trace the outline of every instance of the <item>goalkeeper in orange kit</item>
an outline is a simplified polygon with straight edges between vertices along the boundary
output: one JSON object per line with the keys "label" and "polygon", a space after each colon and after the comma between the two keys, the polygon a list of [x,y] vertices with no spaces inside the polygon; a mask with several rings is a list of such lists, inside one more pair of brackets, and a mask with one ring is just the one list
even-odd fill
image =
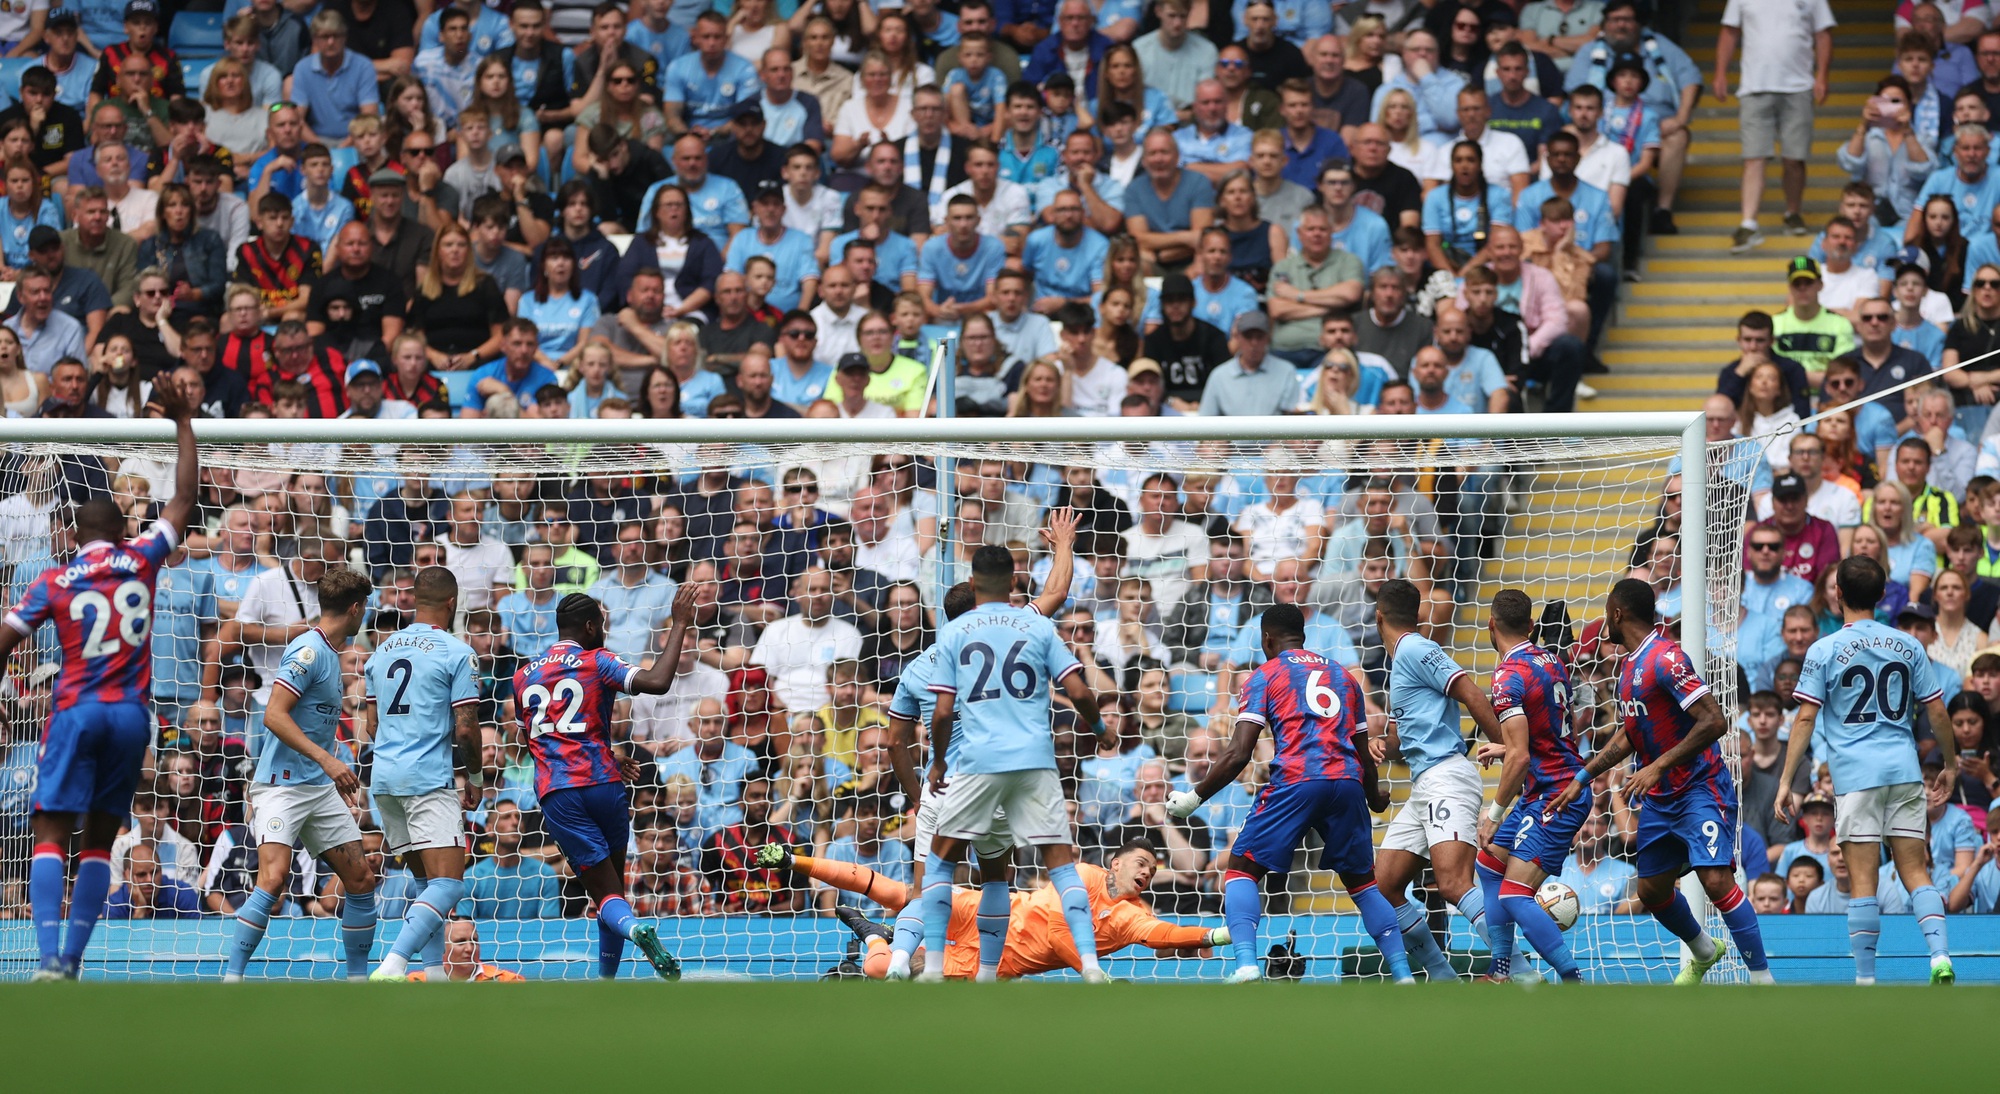
{"label": "goalkeeper in orange kit", "polygon": [[[1198,951],[1230,943],[1227,928],[1182,927],[1156,918],[1142,897],[1158,870],[1157,854],[1148,840],[1134,839],[1114,853],[1109,869],[1081,864],[1077,867],[1086,888],[1094,920],[1098,956],[1107,956],[1131,945],[1146,945],[1162,956],[1207,956]],[[999,977],[1015,978],[1062,969],[1081,969],[1056,889],[1047,886],[1034,891],[1013,893]],[[791,869],[839,890],[865,895],[893,914],[912,898],[907,886],[859,865],[791,853],[781,845],[766,845],[756,856],[759,867]],[[954,891],[944,969],[946,978],[972,980],[979,966],[977,916],[979,893],[971,890]],[[883,979],[888,969],[890,928],[867,920],[857,909],[841,908],[841,919],[864,939],[867,949],[862,968],[869,978]],[[921,949],[912,963],[927,959]]]}

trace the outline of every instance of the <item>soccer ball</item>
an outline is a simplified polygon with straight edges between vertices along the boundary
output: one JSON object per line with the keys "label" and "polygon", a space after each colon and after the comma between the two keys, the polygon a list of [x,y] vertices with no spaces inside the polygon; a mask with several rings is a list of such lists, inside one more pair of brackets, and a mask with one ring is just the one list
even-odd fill
{"label": "soccer ball", "polygon": [[1568,931],[1574,924],[1581,909],[1577,895],[1568,885],[1556,880],[1547,880],[1536,893],[1536,900],[1552,918],[1561,930]]}

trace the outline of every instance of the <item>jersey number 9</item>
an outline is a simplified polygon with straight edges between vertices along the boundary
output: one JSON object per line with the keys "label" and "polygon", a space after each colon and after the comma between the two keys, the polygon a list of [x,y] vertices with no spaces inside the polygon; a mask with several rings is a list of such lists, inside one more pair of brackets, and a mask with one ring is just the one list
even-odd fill
{"label": "jersey number 9", "polygon": [[553,688],[537,683],[524,688],[519,697],[520,704],[527,711],[529,731],[530,739],[552,732],[574,735],[584,732],[586,727],[577,720],[583,709],[583,687],[577,680],[567,678],[557,681]]}
{"label": "jersey number 9", "polygon": [[[91,619],[81,654],[85,658],[94,658],[118,654],[122,644],[137,647],[145,641],[150,626],[151,594],[143,582],[128,579],[117,587],[109,598],[94,590],[82,592],[70,599],[69,616],[73,622],[83,622],[87,611]],[[114,613],[117,617],[115,635],[111,625]]]}

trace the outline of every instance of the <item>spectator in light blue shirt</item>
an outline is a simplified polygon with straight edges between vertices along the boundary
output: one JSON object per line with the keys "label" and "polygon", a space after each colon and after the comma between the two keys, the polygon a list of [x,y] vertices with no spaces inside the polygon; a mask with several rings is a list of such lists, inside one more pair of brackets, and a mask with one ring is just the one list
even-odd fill
{"label": "spectator in light blue shirt", "polygon": [[1199,173],[1214,184],[1231,171],[1246,168],[1251,150],[1251,133],[1249,129],[1227,119],[1227,92],[1217,80],[1205,80],[1196,85],[1192,122],[1176,130],[1174,135],[1184,167]]}
{"label": "spectator in light blue shirt", "polygon": [[814,256],[814,239],[803,232],[787,227],[784,222],[786,207],[783,182],[768,179],[759,188],[750,210],[757,223],[755,230],[737,232],[727,250],[725,270],[743,272],[750,257],[761,255],[770,259],[776,268],[776,280],[773,288],[766,296],[766,303],[780,311],[813,307],[821,271]]}
{"label": "spectator in light blue shirt", "polygon": [[559,638],[555,622],[555,610],[558,599],[554,588],[556,573],[553,563],[554,547],[547,543],[532,543],[523,548],[522,570],[528,585],[504,597],[496,607],[515,651],[526,659],[540,658]]}
{"label": "spectator in light blue shirt", "polygon": [[[836,816],[842,819],[852,818],[853,834],[833,839],[825,854],[826,859],[864,867],[889,880],[907,884],[913,879],[913,858],[909,842],[903,839],[884,839],[881,829],[883,804],[881,794],[870,792],[849,796],[840,803]],[[857,908],[872,917],[882,918],[888,915],[887,910],[863,894],[840,892],[837,896],[838,905]],[[831,902],[836,895],[836,890],[824,889],[821,895],[822,902]]]}
{"label": "spectator in light blue shirt", "polygon": [[618,529],[613,566],[609,566],[588,593],[607,607],[604,648],[635,663],[653,652],[656,635],[668,623],[677,586],[672,580],[646,565],[646,532],[636,521]]}
{"label": "spectator in light blue shirt", "polygon": [[[1266,0],[1273,9],[1277,20],[1277,35],[1304,49],[1315,38],[1334,32],[1333,5],[1319,0]],[[1249,0],[1234,0],[1232,7],[1233,24],[1238,28],[1245,27],[1245,16]]]}
{"label": "spectator in light blue shirt", "polygon": [[1596,811],[1585,821],[1574,852],[1568,859],[1558,878],[1578,895],[1580,913],[1591,915],[1637,912],[1634,890],[1636,871],[1629,863],[1609,857],[1610,823],[1608,814]]}
{"label": "spectator in light blue shirt", "polygon": [[1434,327],[1434,339],[1449,371],[1445,381],[1446,390],[1452,398],[1474,412],[1504,412],[1507,404],[1504,396],[1510,387],[1508,379],[1492,352],[1470,344],[1471,332],[1470,321],[1464,312],[1452,306],[1440,306]]}
{"label": "spectator in light blue shirt", "polygon": [[1425,198],[1422,210],[1422,229],[1426,237],[1432,265],[1457,273],[1466,261],[1483,249],[1491,225],[1514,225],[1513,198],[1506,188],[1490,184],[1484,178],[1482,149],[1476,142],[1460,141],[1451,148],[1451,179],[1435,188]]}
{"label": "spectator in light blue shirt", "polygon": [[310,138],[332,144],[346,138],[349,125],[356,116],[380,113],[376,74],[371,60],[347,48],[347,24],[338,11],[323,10],[311,20],[312,39],[316,52],[301,59],[292,71],[292,97],[305,108],[307,130]]}
{"label": "spectator in light blue shirt", "polygon": [[494,840],[494,854],[478,860],[465,874],[465,889],[471,903],[470,912],[477,919],[552,919],[560,916],[560,879],[555,870],[541,860],[521,855],[523,838],[521,808],[515,802],[502,799],[491,808],[486,825]]}
{"label": "spectator in light blue shirt", "polygon": [[[413,72],[425,89],[433,113],[447,127],[455,125],[458,112],[472,102],[477,65],[483,57],[471,49],[471,21],[459,7],[447,7],[437,17],[445,24],[438,42],[421,50],[413,60]],[[481,16],[498,14],[482,7]]]}
{"label": "spectator in light blue shirt", "polygon": [[770,398],[788,404],[803,413],[810,404],[824,396],[834,377],[833,365],[820,359],[817,350],[817,324],[808,311],[796,307],[783,316],[777,324],[777,355],[772,361],[773,380]]}
{"label": "spectator in light blue shirt", "polygon": [[919,288],[932,321],[946,322],[991,309],[993,280],[1006,263],[1005,245],[996,237],[979,235],[979,211],[976,199],[965,193],[954,197],[947,203],[946,232],[932,236],[921,249],[917,273]]}
{"label": "spectator in light blue shirt", "polygon": [[1049,206],[1049,224],[1031,231],[1022,249],[1022,266],[1034,275],[1034,307],[1039,311],[1054,310],[1049,301],[1075,300],[1079,302],[1101,289],[1109,242],[1101,233],[1086,225],[1082,200],[1076,192],[1064,189],[1054,195]]}
{"label": "spectator in light blue shirt", "polygon": [[[1253,286],[1229,273],[1231,253],[1229,234],[1222,228],[1210,228],[1202,233],[1196,259],[1198,274],[1191,279],[1195,304],[1195,317],[1221,330],[1228,330],[1237,317],[1263,308],[1261,299]],[[1143,316],[1143,329],[1150,332],[1164,321],[1160,306],[1163,292],[1150,293]]]}
{"label": "spectator in light blue shirt", "polygon": [[468,14],[468,47],[474,64],[492,52],[514,45],[515,40],[509,21],[503,13],[476,0],[467,0],[433,12],[423,23],[418,44],[420,52],[441,46],[442,19],[454,6]]}
{"label": "spectator in light blue shirt", "polygon": [[664,784],[681,775],[697,788],[696,827],[708,834],[742,820],[741,800],[743,783],[757,773],[760,761],[750,749],[727,739],[728,719],[720,701],[712,698],[700,699],[690,719],[695,741],[656,762],[660,778]]}
{"label": "spectator in light blue shirt", "polygon": [[681,56],[668,65],[662,80],[662,105],[669,130],[675,134],[692,133],[705,139],[724,126],[734,104],[761,94],[762,86],[754,64],[727,48],[728,22],[726,16],[708,11],[696,19],[689,35],[695,51]]}
{"label": "spectator in light blue shirt", "polygon": [[638,229],[642,235],[651,229],[653,203],[659,190],[669,182],[679,185],[688,195],[690,220],[693,227],[704,232],[726,256],[734,236],[751,221],[748,206],[741,188],[734,180],[711,174],[704,140],[692,133],[680,137],[673,146],[672,164],[677,174],[675,178],[656,183],[646,192],[640,207],[644,211]]}
{"label": "spectator in light blue shirt", "polygon": [[1372,99],[1369,120],[1379,122],[1386,97],[1392,91],[1400,89],[1410,93],[1417,106],[1417,121],[1420,134],[1438,140],[1449,139],[1458,133],[1457,95],[1467,84],[1466,76],[1456,71],[1440,67],[1438,40],[1426,30],[1412,30],[1405,35],[1401,55],[1403,70],[1381,82]]}

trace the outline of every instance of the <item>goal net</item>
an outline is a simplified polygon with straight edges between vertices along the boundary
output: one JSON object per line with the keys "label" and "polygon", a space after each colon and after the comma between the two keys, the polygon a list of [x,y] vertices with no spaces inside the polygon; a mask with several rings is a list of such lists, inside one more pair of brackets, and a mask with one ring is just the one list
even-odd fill
{"label": "goal net", "polygon": [[[1014,550],[1021,600],[1049,593],[1058,553],[1044,533],[1059,506],[1079,517],[1057,624],[1106,707],[1110,743],[1100,744],[1057,709],[1057,760],[1085,862],[1111,867],[1118,848],[1145,839],[1159,864],[1141,901],[1164,920],[1220,925],[1221,864],[1268,773],[1269,743],[1235,783],[1184,824],[1165,817],[1164,795],[1203,776],[1231,734],[1235,687],[1259,662],[1257,613],[1275,601],[1307,609],[1308,644],[1364,676],[1380,731],[1387,671],[1372,604],[1382,580],[1404,576],[1425,593],[1423,629],[1484,683],[1498,659],[1484,627],[1493,592],[1517,587],[1533,598],[1543,641],[1569,663],[1587,751],[1614,729],[1616,668],[1592,627],[1615,580],[1648,575],[1673,619],[1681,602],[1710,604],[1709,682],[1734,717],[1733,619],[1741,502],[1725,469],[1695,476],[1708,486],[1707,554],[1682,579],[1680,498],[1667,489],[1688,415],[1533,417],[825,422],[203,422],[201,513],[138,628],[151,644],[157,732],[128,830],[114,850],[113,906],[85,958],[86,975],[143,979],[217,977],[257,859],[245,789],[269,740],[260,716],[283,645],[315,615],[317,575],[341,564],[369,574],[377,592],[367,627],[343,656],[345,756],[367,782],[373,756],[357,722],[368,650],[412,619],[414,573],[431,564],[452,569],[461,589],[455,628],[478,654],[484,795],[466,817],[473,858],[447,964],[479,961],[535,979],[594,976],[597,932],[586,894],[546,832],[511,691],[514,669],[555,642],[554,605],[567,592],[587,592],[608,606],[608,648],[638,663],[662,647],[676,587],[699,590],[692,652],[668,695],[619,701],[615,731],[638,766],[626,863],[631,900],[696,977],[807,978],[862,971],[866,951],[832,911],[844,903],[886,923],[924,850],[915,847],[911,804],[888,769],[888,713],[899,676],[930,642],[943,590],[968,577],[971,548],[996,543]],[[108,492],[141,530],[174,487],[165,423],[75,423],[96,432],[11,443],[0,500],[8,602],[74,548],[69,505]],[[1635,907],[1622,770],[1599,785],[1599,806],[1564,874],[1584,904],[1570,943],[1591,980],[1661,982],[1678,968],[1679,947]],[[0,977],[25,976],[36,959],[26,891],[29,791],[60,649],[46,626],[6,665],[6,742],[0,772]],[[1274,975],[1320,980],[1381,975],[1381,965],[1343,890],[1309,845],[1268,889],[1260,946]],[[251,978],[322,978],[340,975],[340,879],[302,853]],[[355,812],[381,886],[380,956],[419,883],[381,848],[367,795]],[[1218,978],[1226,955],[1158,954],[1138,944],[1106,959],[1114,976],[1145,980]],[[846,893],[756,860],[764,843],[874,871],[871,893]],[[1486,946],[1435,896],[1426,873],[1415,892],[1462,970],[1484,969]],[[1013,885],[1024,900],[1046,882],[1034,851],[1018,849]],[[1401,808],[1409,772],[1393,755],[1383,771]]]}

